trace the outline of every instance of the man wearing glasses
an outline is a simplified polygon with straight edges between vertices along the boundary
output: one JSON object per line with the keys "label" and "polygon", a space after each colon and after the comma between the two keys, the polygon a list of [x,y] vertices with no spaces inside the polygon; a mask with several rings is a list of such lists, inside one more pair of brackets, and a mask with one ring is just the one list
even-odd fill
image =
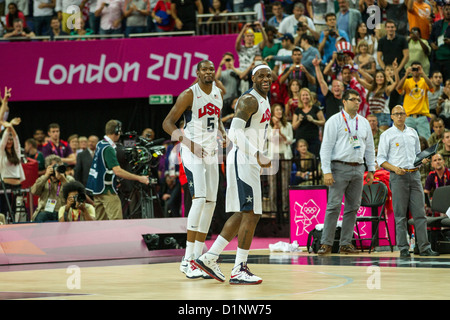
{"label": "man wearing glasses", "polygon": [[319,255],[330,254],[334,241],[337,221],[340,215],[343,196],[345,196],[345,206],[342,223],[340,243],[340,254],[346,254],[359,253],[351,243],[356,219],[357,212],[360,206],[365,172],[365,161],[369,172],[366,179],[369,185],[373,182],[375,167],[375,151],[371,127],[367,119],[357,113],[361,100],[359,94],[356,90],[350,89],[344,92],[343,99],[344,109],[330,117],[326,123],[320,153],[325,185],[329,186],[328,200],[320,248],[318,252]]}
{"label": "man wearing glasses", "polygon": [[[420,62],[415,61],[406,69],[406,73],[397,85],[396,89],[400,94],[404,94],[404,101],[403,105],[407,114],[406,125],[417,130],[418,134],[428,140],[431,134],[428,119],[430,117],[430,113],[428,96],[428,92],[434,92],[434,88],[433,84],[424,71]],[[407,78],[411,73],[412,77],[407,79]]]}
{"label": "man wearing glasses", "polygon": [[[427,234],[427,222],[424,207],[424,191],[422,186],[419,168],[413,166],[417,154],[421,153],[419,138],[417,131],[406,125],[407,114],[402,106],[398,105],[393,108],[391,117],[394,123],[394,125],[381,134],[378,149],[377,162],[383,168],[390,171],[390,188],[392,192],[392,197],[393,207],[396,225],[396,242],[400,252],[400,257],[410,257],[409,248],[409,244],[407,238],[407,230],[408,210],[411,212],[414,222],[415,231],[417,242],[421,256],[437,256],[439,254],[431,250]],[[429,162],[429,159],[425,159],[421,162],[425,164]]]}

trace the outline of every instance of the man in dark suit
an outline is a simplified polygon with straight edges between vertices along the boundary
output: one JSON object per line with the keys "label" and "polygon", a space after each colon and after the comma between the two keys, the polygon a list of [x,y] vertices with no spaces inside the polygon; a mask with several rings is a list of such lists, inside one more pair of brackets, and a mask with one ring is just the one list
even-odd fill
{"label": "man in dark suit", "polygon": [[74,170],[75,172],[74,176],[76,180],[81,182],[85,187],[88,179],[89,172],[93,158],[94,152],[99,139],[97,136],[93,135],[88,138],[88,148],[81,152],[77,154],[76,166]]}

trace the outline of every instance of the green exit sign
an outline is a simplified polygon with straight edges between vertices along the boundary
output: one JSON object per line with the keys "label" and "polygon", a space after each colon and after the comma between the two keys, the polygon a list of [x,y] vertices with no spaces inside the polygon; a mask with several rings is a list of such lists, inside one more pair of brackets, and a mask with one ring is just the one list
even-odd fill
{"label": "green exit sign", "polygon": [[172,104],[173,102],[173,96],[171,95],[150,95],[149,98],[149,104]]}

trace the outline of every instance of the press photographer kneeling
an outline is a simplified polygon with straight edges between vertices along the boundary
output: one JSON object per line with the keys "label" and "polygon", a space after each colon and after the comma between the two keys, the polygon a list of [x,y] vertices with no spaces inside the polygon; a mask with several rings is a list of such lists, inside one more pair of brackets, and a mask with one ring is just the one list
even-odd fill
{"label": "press photographer kneeling", "polygon": [[62,188],[67,182],[74,181],[73,177],[65,175],[65,167],[60,157],[56,155],[50,155],[45,158],[46,173],[39,177],[31,188],[31,194],[39,196],[38,205],[32,217],[32,221],[37,222],[54,222],[58,221],[58,210],[65,202],[63,196]]}
{"label": "press photographer kneeling", "polygon": [[81,221],[91,221],[95,220],[95,211],[94,207],[86,202],[86,191],[84,186],[80,183],[76,181],[72,181],[64,185],[63,190],[63,195],[66,202],[65,206],[61,206],[59,210],[58,217],[60,222]]}

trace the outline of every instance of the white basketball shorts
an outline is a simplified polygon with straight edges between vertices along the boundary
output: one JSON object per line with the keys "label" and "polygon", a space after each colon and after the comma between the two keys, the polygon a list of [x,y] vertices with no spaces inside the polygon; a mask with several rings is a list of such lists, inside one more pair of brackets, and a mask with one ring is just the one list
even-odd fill
{"label": "white basketball shorts", "polygon": [[257,163],[255,158],[248,156],[244,153],[235,147],[234,146],[227,156],[227,171],[226,169],[227,179],[226,206],[226,212],[235,212],[252,211],[256,214],[262,214],[262,203],[261,182],[260,178],[261,168]]}
{"label": "white basketball shorts", "polygon": [[217,198],[219,179],[218,155],[216,151],[214,155],[209,155],[202,159],[193,154],[188,148],[183,145],[180,149],[180,155],[187,179],[191,196],[197,198],[206,198],[206,201],[211,201],[215,202]]}

